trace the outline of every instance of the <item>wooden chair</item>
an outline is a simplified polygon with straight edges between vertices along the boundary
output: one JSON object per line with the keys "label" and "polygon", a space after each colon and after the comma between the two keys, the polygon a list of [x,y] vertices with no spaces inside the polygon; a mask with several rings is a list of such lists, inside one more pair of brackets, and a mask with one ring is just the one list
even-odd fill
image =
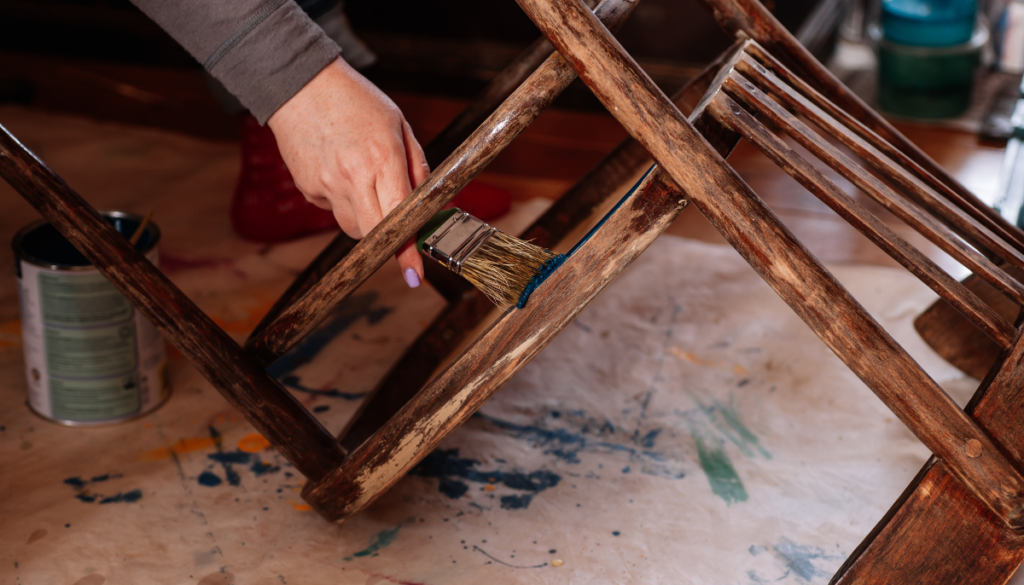
{"label": "wooden chair", "polygon": [[[5,132],[0,137],[0,173],[109,277],[308,480],[302,495],[325,519],[341,521],[362,509],[397,481],[551,340],[692,202],[794,310],[935,454],[900,499],[836,575],[835,582],[1004,582],[1022,561],[1024,480],[1017,468],[1023,454],[1016,420],[1024,352],[1019,330],[868,213],[756,119],[766,119],[1005,294],[1024,303],[1024,288],[1001,265],[1024,266],[1020,234],[996,217],[840,84],[754,0],[706,0],[722,27],[739,38],[737,44],[679,93],[673,105],[639,69],[606,30],[622,22],[635,2],[606,0],[593,13],[577,0],[518,0],[557,50],[403,203],[358,244],[339,237],[307,271],[241,349],[59,179]],[[633,136],[525,233],[547,246],[563,237],[609,195],[600,185],[643,168],[648,152],[659,163],[597,233],[540,286],[524,309],[505,312],[433,379],[426,378],[490,308],[479,294],[442,273],[430,276],[450,303],[336,440],[265,371],[264,366],[283,354],[383,263],[554,99],[575,76],[574,70]],[[723,159],[741,137],[748,140],[990,335],[1002,348],[1001,356],[966,411],[961,411],[784,226]],[[800,116],[856,153],[874,173],[839,151]]]}

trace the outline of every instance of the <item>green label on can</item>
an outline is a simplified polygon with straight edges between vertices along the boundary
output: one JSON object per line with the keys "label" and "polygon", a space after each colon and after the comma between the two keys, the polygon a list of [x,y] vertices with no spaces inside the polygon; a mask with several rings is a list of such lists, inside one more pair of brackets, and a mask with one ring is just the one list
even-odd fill
{"label": "green label on can", "polygon": [[53,416],[59,419],[82,421],[97,421],[121,418],[139,411],[138,360],[133,307],[123,295],[99,273],[83,274],[66,274],[39,272],[38,280],[42,330],[50,392],[50,407]]}

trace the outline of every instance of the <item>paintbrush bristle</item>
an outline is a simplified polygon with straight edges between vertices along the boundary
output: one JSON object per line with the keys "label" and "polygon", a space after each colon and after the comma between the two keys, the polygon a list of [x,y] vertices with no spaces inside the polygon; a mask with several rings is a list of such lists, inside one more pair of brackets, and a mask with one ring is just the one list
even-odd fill
{"label": "paintbrush bristle", "polygon": [[516,305],[520,297],[532,279],[555,254],[540,247],[497,231],[464,262],[460,273],[497,305],[504,308]]}

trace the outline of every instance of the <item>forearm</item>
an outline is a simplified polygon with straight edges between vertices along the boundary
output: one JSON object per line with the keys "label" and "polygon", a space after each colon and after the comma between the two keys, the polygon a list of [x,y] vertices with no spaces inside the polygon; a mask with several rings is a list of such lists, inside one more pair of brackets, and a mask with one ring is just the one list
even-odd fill
{"label": "forearm", "polygon": [[250,110],[260,123],[264,122],[340,54],[340,49],[303,11],[293,0],[141,0],[131,0],[163,28]]}

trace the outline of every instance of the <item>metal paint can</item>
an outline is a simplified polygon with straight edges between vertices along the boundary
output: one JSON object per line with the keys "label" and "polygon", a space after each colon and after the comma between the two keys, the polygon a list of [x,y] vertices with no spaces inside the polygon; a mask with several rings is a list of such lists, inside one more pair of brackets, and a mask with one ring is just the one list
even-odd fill
{"label": "metal paint can", "polygon": [[[151,412],[167,400],[170,390],[166,382],[166,346],[159,331],[65,238],[51,224],[40,221],[27,226],[16,234],[12,242],[19,285],[23,345],[25,357],[29,408],[44,418],[68,425],[91,425],[123,421]],[[136,246],[153,264],[158,265],[157,243],[161,235],[156,225],[149,223]],[[104,212],[103,217],[129,239],[142,222],[140,217],[120,212]]]}

